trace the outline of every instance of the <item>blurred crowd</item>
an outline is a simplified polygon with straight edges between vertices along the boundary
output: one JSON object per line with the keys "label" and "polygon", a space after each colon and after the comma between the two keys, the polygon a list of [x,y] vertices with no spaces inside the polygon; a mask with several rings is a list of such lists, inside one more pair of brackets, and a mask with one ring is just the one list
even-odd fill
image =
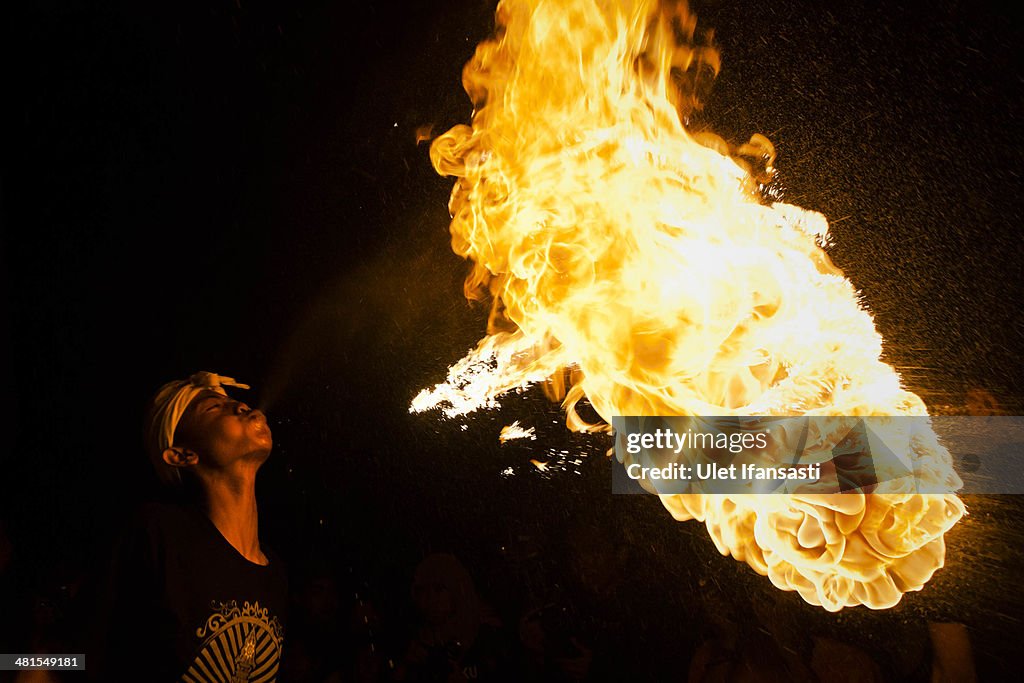
{"label": "blurred crowd", "polygon": [[[380,585],[348,561],[313,555],[291,572],[291,602],[280,681],[299,683],[348,683],[498,681],[568,682],[649,680],[706,681],[969,681],[975,679],[968,633],[961,624],[927,624],[928,642],[915,659],[895,667],[853,644],[793,631],[778,614],[750,613],[737,616],[733,608],[695,600],[691,607],[679,605],[679,631],[651,640],[640,624],[626,623],[623,600],[659,600],[656,593],[644,597],[632,580],[638,570],[628,550],[603,546],[594,532],[581,527],[566,555],[572,586],[550,578],[529,536],[518,537],[502,548],[502,573],[471,567],[451,553],[427,553],[416,566],[405,568],[406,585]],[[46,572],[29,576],[19,566],[17,551],[4,522],[0,521],[0,651],[42,654],[82,652],[92,609],[87,573],[56,564]],[[0,672],[0,681],[67,681],[80,674],[37,672]]]}

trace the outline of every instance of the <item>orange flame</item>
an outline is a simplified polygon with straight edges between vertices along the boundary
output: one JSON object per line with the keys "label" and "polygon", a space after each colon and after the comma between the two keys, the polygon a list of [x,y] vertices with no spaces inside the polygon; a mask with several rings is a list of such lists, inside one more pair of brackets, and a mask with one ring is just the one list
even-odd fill
{"label": "orange flame", "polygon": [[[457,178],[450,200],[452,249],[473,262],[465,293],[494,301],[486,338],[449,372],[448,381],[415,397],[412,411],[441,406],[450,416],[493,405],[502,393],[540,381],[563,402],[572,429],[610,429],[582,421],[574,407],[585,397],[607,423],[613,415],[927,415],[921,398],[903,389],[895,369],[880,361],[882,341],[853,287],[825,253],[829,230],[824,216],[789,205],[765,203],[757,182],[772,172],[774,150],[762,135],[732,153],[719,137],[690,135],[683,123],[696,105],[704,77],[719,69],[718,51],[695,40],[695,20],[683,3],[664,8],[649,0],[598,3],[591,0],[502,0],[497,11],[497,36],[480,44],[463,73],[463,84],[475,107],[471,126],[457,125],[431,143],[431,158],[437,172]],[[907,591],[920,589],[944,562],[944,535],[966,511],[956,495],[915,495],[894,490],[892,495],[662,495],[662,502],[677,520],[702,520],[719,550],[747,563],[777,585],[831,611],[858,604],[890,608]],[[906,457],[941,481],[958,482],[948,452],[932,437],[909,442]]]}

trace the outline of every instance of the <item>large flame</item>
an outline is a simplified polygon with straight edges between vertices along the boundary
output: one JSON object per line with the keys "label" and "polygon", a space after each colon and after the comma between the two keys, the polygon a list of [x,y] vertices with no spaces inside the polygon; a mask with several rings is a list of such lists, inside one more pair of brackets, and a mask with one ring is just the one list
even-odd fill
{"label": "large flame", "polygon": [[[574,408],[584,396],[607,423],[613,415],[928,415],[921,398],[903,389],[895,369],[880,361],[882,341],[852,286],[825,253],[828,225],[821,215],[792,206],[768,203],[759,193],[758,172],[770,172],[775,152],[763,136],[734,151],[717,138],[692,135],[684,126],[702,77],[718,70],[718,52],[694,39],[695,19],[681,3],[666,7],[647,0],[502,0],[497,11],[498,36],[479,45],[462,77],[475,108],[471,126],[458,125],[432,142],[431,157],[437,172],[457,178],[450,200],[452,248],[475,264],[466,284],[467,296],[494,301],[487,337],[450,371],[448,381],[416,397],[414,411],[442,405],[450,415],[493,404],[502,393],[541,380],[563,402],[571,429],[608,429],[582,421]],[[944,562],[944,535],[965,512],[956,495],[662,495],[662,502],[677,520],[703,520],[719,551],[746,562],[777,585],[829,610],[860,604],[879,609],[895,605],[906,591],[920,589]],[[907,456],[939,479],[955,480],[948,452],[931,436],[912,442]]]}

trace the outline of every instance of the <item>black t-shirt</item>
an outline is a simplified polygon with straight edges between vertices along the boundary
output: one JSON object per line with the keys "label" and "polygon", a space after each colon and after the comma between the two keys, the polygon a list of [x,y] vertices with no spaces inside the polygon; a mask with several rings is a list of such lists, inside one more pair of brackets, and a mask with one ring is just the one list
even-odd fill
{"label": "black t-shirt", "polygon": [[118,544],[110,574],[92,655],[87,657],[87,667],[99,680],[168,681],[276,681],[284,635],[284,623],[287,600],[287,579],[280,559],[264,546],[269,565],[263,566],[250,562],[237,552],[201,510],[189,505],[153,504],[146,506]]}

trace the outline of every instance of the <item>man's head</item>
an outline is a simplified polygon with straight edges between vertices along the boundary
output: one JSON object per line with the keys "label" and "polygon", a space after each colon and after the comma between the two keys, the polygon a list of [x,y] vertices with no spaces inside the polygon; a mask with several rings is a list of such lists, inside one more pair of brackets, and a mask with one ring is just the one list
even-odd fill
{"label": "man's head", "polygon": [[200,371],[187,380],[171,382],[163,386],[152,401],[147,422],[147,449],[159,477],[167,485],[181,484],[183,472],[190,471],[194,473],[221,471],[243,464],[258,466],[268,457],[272,447],[272,435],[262,412],[250,408],[244,403],[230,398],[223,387],[227,386],[248,389],[248,385],[238,384],[231,378]]}

